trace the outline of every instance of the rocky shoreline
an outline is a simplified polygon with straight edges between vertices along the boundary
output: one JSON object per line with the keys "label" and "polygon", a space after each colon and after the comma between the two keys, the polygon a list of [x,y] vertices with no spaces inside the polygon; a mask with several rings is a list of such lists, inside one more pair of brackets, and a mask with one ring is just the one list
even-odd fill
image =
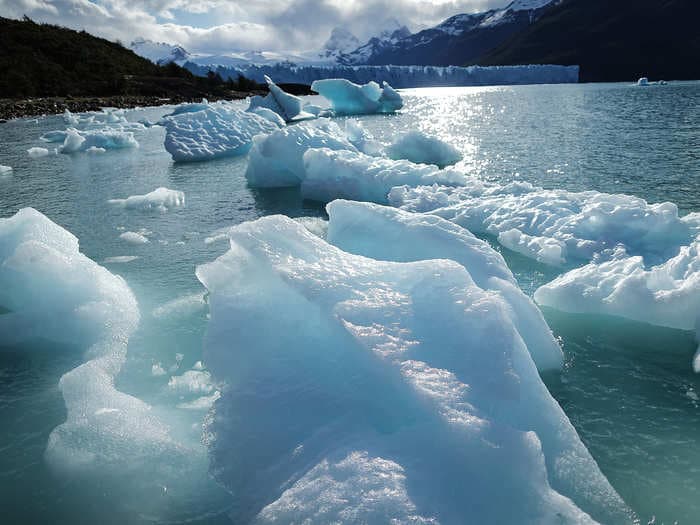
{"label": "rocky shoreline", "polygon": [[[53,114],[62,114],[66,109],[72,112],[98,111],[104,107],[128,108],[154,106],[198,101],[202,98],[194,99],[192,97],[176,96],[166,98],[152,96],[121,95],[117,96],[97,97],[56,97],[34,98],[17,100],[9,99],[0,99],[0,123],[11,119]],[[231,91],[225,96],[209,96],[207,100],[214,101],[222,99],[231,100],[238,100],[259,94],[265,95],[265,91],[251,91],[247,92]]]}

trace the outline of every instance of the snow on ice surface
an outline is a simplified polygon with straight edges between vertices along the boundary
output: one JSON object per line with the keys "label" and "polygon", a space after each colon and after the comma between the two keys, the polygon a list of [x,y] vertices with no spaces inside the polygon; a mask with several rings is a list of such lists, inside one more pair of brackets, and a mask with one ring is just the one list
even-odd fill
{"label": "snow on ice surface", "polygon": [[593,261],[587,265],[564,274],[536,291],[535,298],[538,303],[565,311],[577,313],[600,313],[619,316],[651,324],[687,330],[694,330],[700,313],[700,240],[681,248],[678,254],[661,264],[647,268],[641,256],[628,256],[623,248],[616,249],[611,259],[603,262]]}
{"label": "snow on ice surface", "polygon": [[444,184],[463,185],[468,179],[461,173],[450,170],[439,170],[436,166],[415,164],[404,160],[397,161],[385,158],[375,157],[354,151],[346,150],[333,151],[327,148],[308,150],[303,156],[306,175],[301,186],[302,195],[307,199],[325,202],[340,198],[381,203],[386,203],[389,191],[395,186],[402,185],[414,186],[436,184]]}
{"label": "snow on ice surface", "polygon": [[18,337],[40,337],[53,342],[77,344],[87,349],[88,361],[63,375],[59,383],[67,409],[66,421],[51,432],[46,451],[46,457],[52,467],[73,472],[105,467],[128,469],[159,453],[176,454],[166,429],[150,411],[150,407],[138,399],[117,391],[113,381],[125,360],[127,343],[139,322],[139,311],[135,298],[123,278],[114,275],[79,252],[78,239],[34,209],[24,208],[8,219],[0,219],[0,306],[9,312],[0,316],[0,340],[4,343],[16,343]]}
{"label": "snow on ice surface", "polygon": [[303,111],[303,102],[301,98],[285,92],[278,86],[266,75],[264,78],[270,92],[264,97],[257,95],[251,98],[248,111],[253,111],[259,108],[266,108],[276,113],[286,122],[302,119],[312,118],[315,116]]}
{"label": "snow on ice surface", "polygon": [[145,211],[154,210],[164,212],[171,208],[185,205],[185,196],[184,192],[170,189],[164,187],[160,187],[155,190],[144,195],[134,195],[124,199],[112,199],[107,202],[123,207],[126,209],[132,209]]}
{"label": "snow on ice surface", "polygon": [[209,160],[222,157],[241,155],[248,152],[254,136],[263,133],[270,133],[278,129],[277,125],[259,115],[222,104],[213,104],[202,110],[163,117],[161,123],[166,127],[165,148],[176,162]]}
{"label": "snow on ice surface", "polygon": [[263,107],[256,107],[252,112],[270,121],[279,127],[283,127],[287,124],[282,117],[277,113],[269,108]]}
{"label": "snow on ice surface", "polygon": [[402,135],[393,142],[386,150],[388,156],[394,160],[405,159],[415,163],[432,164],[436,165],[441,168],[455,164],[460,161],[463,157],[460,151],[454,146],[435,137],[430,136],[416,130],[412,130]]}
{"label": "snow on ice surface", "polygon": [[383,82],[382,86],[373,81],[363,85],[358,85],[344,79],[328,79],[314,81],[311,88],[329,101],[335,113],[341,115],[356,115],[380,113],[392,113],[402,108],[404,104],[401,97],[388,83]]}
{"label": "snow on ice surface", "polygon": [[[462,523],[467,515],[474,523],[593,523],[587,512],[604,522],[623,521],[627,511],[586,450],[562,410],[547,391],[507,309],[497,297],[476,285],[464,267],[452,261],[386,262],[349,254],[323,241],[294,220],[279,216],[271,216],[231,229],[231,250],[214,262],[198,267],[197,276],[209,292],[211,318],[205,344],[205,358],[215,380],[228,384],[215,406],[210,454],[215,476],[238,496],[232,519],[241,523],[257,517],[261,522],[311,519],[373,518],[380,522],[415,515],[445,523]],[[387,478],[361,508],[353,504],[380,477]]]}
{"label": "snow on ice surface", "polygon": [[283,128],[268,135],[260,135],[254,138],[252,147],[249,153],[249,160],[245,176],[252,187],[280,187],[299,186],[305,177],[303,155],[310,148],[344,149],[353,151],[357,151],[355,147],[348,139],[336,123],[326,119],[317,120]]}
{"label": "snow on ice surface", "polygon": [[367,203],[337,200],[326,205],[329,218],[327,238],[330,243],[348,252],[380,260],[406,262],[433,259],[448,259],[459,263],[467,270],[477,286],[500,295],[512,319],[540,370],[561,368],[563,358],[562,351],[538,308],[519,288],[503,257],[486,242],[477,238],[467,230],[455,224],[435,216],[406,212],[393,208]]}
{"label": "snow on ice surface", "polygon": [[394,188],[389,197],[390,203],[409,211],[430,212],[457,223],[475,233],[486,233],[496,236],[509,248],[546,263],[581,262],[590,261],[596,254],[624,245],[630,255],[643,255],[647,264],[663,261],[676,254],[680,246],[688,245],[700,229],[700,216],[694,213],[680,218],[677,206],[671,203],[648,204],[645,200],[628,195],[599,193],[594,191],[572,192],[561,190],[545,190],[526,183],[495,184],[472,179],[467,187],[455,188],[440,187]]}

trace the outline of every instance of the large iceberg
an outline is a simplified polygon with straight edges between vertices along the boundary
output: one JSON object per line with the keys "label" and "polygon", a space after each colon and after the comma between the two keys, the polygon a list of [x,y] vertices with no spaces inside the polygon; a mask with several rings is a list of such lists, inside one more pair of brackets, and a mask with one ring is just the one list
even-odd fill
{"label": "large iceberg", "polygon": [[176,162],[209,160],[222,157],[241,155],[247,153],[252,143],[253,137],[259,134],[270,133],[278,129],[278,125],[259,115],[222,104],[213,104],[204,109],[165,117],[160,121],[166,128],[165,148]]}
{"label": "large iceberg", "polygon": [[389,198],[390,203],[409,211],[430,212],[457,223],[476,233],[491,234],[506,246],[539,261],[552,264],[584,262],[592,260],[595,255],[622,245],[630,255],[642,255],[647,263],[661,262],[676,254],[680,246],[688,245],[700,229],[700,214],[690,214],[682,218],[675,203],[648,204],[645,200],[627,195],[602,193],[593,191],[573,192],[562,190],[547,190],[524,183],[512,183],[504,185],[472,179],[466,187],[398,187],[393,189]]}
{"label": "large iceberg", "polygon": [[564,274],[536,291],[535,298],[538,303],[572,313],[590,313],[614,315],[651,324],[687,330],[695,330],[700,314],[700,240],[682,248],[676,256],[661,264],[646,268],[642,256],[628,256],[623,248],[616,249],[611,259],[603,262],[595,261]]}
{"label": "large iceberg", "polygon": [[337,124],[327,119],[319,120],[282,128],[268,135],[260,135],[254,138],[252,147],[249,153],[249,160],[246,172],[246,177],[250,185],[256,187],[278,187],[299,186],[305,177],[303,155],[309,148],[327,148],[336,150],[341,149],[357,151],[355,147],[348,139]]}
{"label": "large iceberg", "polygon": [[462,173],[450,170],[439,170],[436,166],[415,164],[404,160],[397,161],[385,158],[375,157],[349,150],[334,150],[324,148],[308,150],[304,155],[305,176],[301,187],[302,195],[309,199],[324,202],[328,202],[337,198],[342,198],[380,203],[386,203],[388,194],[393,187],[400,185],[416,186],[423,185],[442,184],[461,185],[466,183],[467,179]]}
{"label": "large iceberg", "polygon": [[226,383],[209,427],[212,468],[216,478],[237,495],[232,512],[233,521],[284,522],[401,521],[453,523],[594,523],[593,518],[609,524],[629,522],[626,508],[598,468],[558,404],[547,391],[510,314],[500,298],[476,285],[466,268],[452,261],[387,262],[350,254],[325,242],[291,219],[274,215],[231,229],[231,250],[214,262],[198,267],[197,275],[209,292],[211,318],[205,343],[205,357],[214,379]]}
{"label": "large iceberg", "polygon": [[454,146],[437,138],[416,130],[413,130],[403,134],[385,149],[388,157],[396,160],[405,159],[415,163],[432,164],[436,165],[441,168],[455,164],[460,161],[463,157],[460,151]]}
{"label": "large iceberg", "polygon": [[46,458],[53,467],[65,471],[77,472],[108,467],[122,471],[132,469],[160,455],[174,458],[178,457],[178,448],[170,438],[167,427],[159,421],[145,402],[115,389],[114,380],[125,359],[129,339],[139,323],[139,311],[135,298],[123,279],[111,273],[79,252],[78,239],[34,209],[24,208],[8,219],[0,219],[0,312],[0,341],[4,344],[19,344],[25,338],[40,339],[87,348],[88,361],[63,375],[59,384],[67,409],[66,421],[51,432],[46,451]]}
{"label": "large iceberg", "polygon": [[538,308],[519,288],[503,257],[486,242],[477,238],[467,230],[455,224],[435,216],[406,212],[393,208],[374,204],[340,200],[335,200],[326,206],[329,217],[327,238],[330,243],[348,252],[380,260],[406,262],[433,259],[448,259],[460,263],[469,273],[477,286],[485,290],[492,291],[502,297],[505,306],[540,370],[561,368],[563,360],[562,351]]}
{"label": "large iceberg", "polygon": [[393,113],[403,107],[403,102],[401,97],[387,82],[383,82],[382,86],[373,81],[363,85],[358,85],[341,78],[314,81],[311,86],[312,90],[317,92],[329,101],[334,112],[339,115],[352,115],[382,113]]}

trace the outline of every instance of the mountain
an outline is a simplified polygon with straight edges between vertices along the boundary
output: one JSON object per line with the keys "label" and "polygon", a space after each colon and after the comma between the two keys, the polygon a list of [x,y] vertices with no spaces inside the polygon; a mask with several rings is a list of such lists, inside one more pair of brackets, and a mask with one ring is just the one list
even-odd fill
{"label": "mountain", "polygon": [[181,46],[158,42],[154,42],[143,38],[138,38],[131,42],[129,47],[134,53],[151,61],[154,63],[164,65],[171,62],[174,62],[180,65],[190,59],[191,55]]}
{"label": "mountain", "polygon": [[390,19],[386,24],[385,28],[377,35],[369,39],[367,43],[361,46],[351,49],[344,53],[338,55],[337,62],[346,65],[361,65],[370,64],[373,57],[378,56],[390,49],[394,48],[401,41],[411,36],[411,33],[405,25],[402,25],[394,19]]}
{"label": "mountain", "polygon": [[696,0],[567,0],[545,13],[532,25],[480,59],[478,63],[486,65],[540,63],[577,64],[581,66],[580,77],[582,81],[614,81],[631,80],[644,76],[659,79],[700,79],[700,31],[697,24],[700,19],[700,3]]}
{"label": "mountain", "polygon": [[16,98],[56,96],[89,97],[123,96],[166,97],[177,99],[189,99],[205,97],[231,96],[231,91],[237,89],[242,83],[225,82],[219,77],[200,78],[176,64],[157,65],[114,42],[93,36],[84,31],[77,31],[53,25],[36,23],[27,18],[20,20],[0,18],[0,98]]}
{"label": "mountain", "polygon": [[398,34],[378,45],[369,46],[371,42],[351,53],[343,57],[344,63],[355,64],[386,65],[461,65],[476,61],[485,54],[496,48],[532,24],[549,9],[562,0],[516,0],[504,8],[475,14],[459,14],[448,19],[436,26],[413,34]]}
{"label": "mountain", "polygon": [[323,59],[328,59],[335,62],[342,55],[351,52],[361,46],[361,44],[358,38],[348,30],[344,28],[336,27],[332,31],[330,36],[323,47],[319,55]]}

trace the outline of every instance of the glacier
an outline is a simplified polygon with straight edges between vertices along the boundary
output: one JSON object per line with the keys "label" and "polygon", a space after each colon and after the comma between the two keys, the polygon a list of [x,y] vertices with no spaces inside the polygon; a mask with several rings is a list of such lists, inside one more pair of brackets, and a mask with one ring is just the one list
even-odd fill
{"label": "glacier", "polygon": [[254,136],[263,133],[270,133],[280,128],[275,123],[257,114],[238,109],[232,105],[218,104],[212,105],[206,104],[204,109],[180,112],[163,118],[160,122],[166,129],[165,148],[171,155],[175,162],[200,161],[245,154],[250,148]]}
{"label": "glacier", "polygon": [[298,65],[293,63],[259,64],[252,63],[231,65],[213,63],[205,65],[188,62],[183,65],[196,75],[205,76],[210,70],[218,73],[225,79],[230,78],[235,80],[240,75],[258,82],[264,82],[265,75],[281,83],[299,83],[309,85],[318,80],[331,79],[344,79],[357,84],[386,81],[395,88],[429,87],[442,86],[472,86],[495,85],[577,83],[579,78],[579,66],[540,65],[502,66],[470,66],[466,67],[452,66],[443,67],[435,66],[352,66],[332,65],[328,66]]}
{"label": "glacier", "polygon": [[[231,518],[236,522],[342,521],[352,519],[403,520],[433,523],[462,523],[466,517],[478,523],[585,523],[626,521],[629,513],[581,442],[571,424],[543,384],[525,342],[502,298],[478,286],[464,266],[449,260],[383,261],[347,253],[309,232],[301,223],[282,216],[268,216],[230,229],[231,249],[215,261],[198,267],[196,274],[208,291],[211,317],[205,341],[205,359],[214,380],[225,384],[209,426],[212,470],[217,479],[237,495]],[[422,235],[419,228],[406,228],[406,242],[416,244]],[[444,246],[466,240],[468,233],[446,239]],[[424,253],[438,252],[439,240]],[[352,213],[362,215],[366,210],[357,206]],[[369,499],[362,490],[375,490]]]}
{"label": "glacier", "polygon": [[325,98],[330,102],[332,110],[338,115],[361,115],[379,113],[392,113],[404,107],[401,96],[384,80],[381,86],[377,82],[371,81],[363,85],[356,84],[344,79],[334,78],[314,81],[310,88]]}
{"label": "glacier", "polygon": [[413,130],[399,136],[394,142],[386,148],[386,153],[388,157],[395,160],[404,159],[415,163],[432,164],[442,168],[456,164],[463,158],[462,153],[454,146],[436,137],[431,136],[417,130]]}

